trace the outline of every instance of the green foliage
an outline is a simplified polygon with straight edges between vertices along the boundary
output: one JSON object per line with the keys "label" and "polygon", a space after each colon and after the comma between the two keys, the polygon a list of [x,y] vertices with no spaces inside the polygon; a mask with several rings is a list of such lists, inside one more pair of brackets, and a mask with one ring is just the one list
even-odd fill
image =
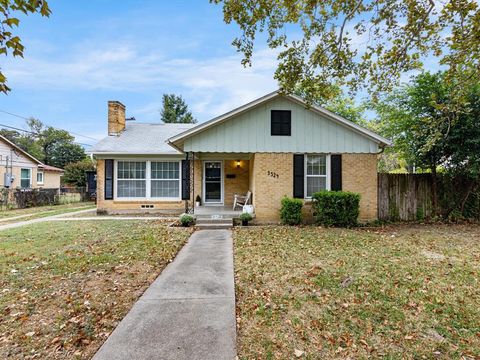
{"label": "green foliage", "polygon": [[323,191],[312,194],[314,215],[317,223],[326,226],[349,227],[356,226],[359,213],[360,194],[341,191]]}
{"label": "green foliage", "polygon": [[62,180],[64,183],[74,185],[78,187],[86,187],[86,172],[89,171],[95,170],[95,166],[91,159],[87,158],[77,162],[68,164],[64,169],[65,171]]}
{"label": "green foliage", "polygon": [[223,5],[224,22],[237,24],[241,33],[232,43],[243,56],[242,64],[247,67],[252,63],[255,41],[263,38],[259,33],[267,33],[267,46],[277,51],[279,63],[275,75],[282,89],[291,93],[298,87],[303,89],[310,99],[321,98],[328,99],[335,96],[335,85],[346,86],[354,93],[363,87],[374,95],[390,90],[399,80],[402,73],[422,69],[422,60],[433,54],[442,65],[448,68],[447,82],[456,77],[459,70],[473,69],[478,73],[480,45],[479,5],[477,0],[451,1],[444,4],[436,1],[398,0],[374,1],[340,1],[336,0],[306,1],[209,0],[214,3]]}
{"label": "green foliage", "polygon": [[[438,211],[442,210],[442,216],[447,217],[449,213],[459,206],[464,207],[465,203],[478,186],[480,179],[480,85],[476,77],[475,83],[469,82],[454,83],[447,81],[448,74],[440,72],[433,74],[427,72],[417,76],[407,85],[397,90],[375,105],[379,118],[377,124],[382,134],[394,140],[394,148],[386,152],[395,151],[406,164],[405,168],[411,172],[431,172],[434,179],[432,190],[433,209],[436,216]],[[457,192],[460,196],[445,209],[438,201],[437,177],[438,169],[453,176],[463,176],[471,180],[459,188]],[[461,86],[463,95],[459,98],[457,90]]]}
{"label": "green foliage", "polygon": [[196,123],[196,119],[194,119],[192,113],[188,110],[188,106],[183,98],[174,94],[163,94],[163,107],[161,111],[161,120],[165,123]]}
{"label": "green foliage", "polygon": [[247,222],[252,220],[253,218],[251,214],[247,213],[242,213],[239,217],[241,221],[247,221]]}
{"label": "green foliage", "polygon": [[297,225],[301,224],[302,220],[302,214],[303,200],[299,199],[284,197],[281,201],[280,217],[283,224],[290,225]]}
{"label": "green foliage", "polygon": [[[18,27],[20,22],[19,16],[26,15],[30,13],[38,13],[47,18],[51,12],[46,0],[30,1],[32,0],[2,0],[0,3],[0,54],[8,55],[10,51],[14,57],[18,56],[23,57],[24,47],[19,36],[13,32],[14,28]],[[6,93],[11,90],[6,84],[6,76],[0,71],[0,92]]]}
{"label": "green foliage", "polygon": [[79,145],[74,143],[75,138],[67,131],[47,126],[37,119],[31,118],[26,121],[29,131],[24,133],[12,130],[0,129],[0,133],[28,153],[45,164],[61,168],[65,167],[69,163],[80,161],[86,157],[84,149]]}
{"label": "green foliage", "polygon": [[194,224],[195,220],[194,220],[193,216],[192,216],[188,214],[182,214],[180,217],[180,222],[184,227],[188,227]]}

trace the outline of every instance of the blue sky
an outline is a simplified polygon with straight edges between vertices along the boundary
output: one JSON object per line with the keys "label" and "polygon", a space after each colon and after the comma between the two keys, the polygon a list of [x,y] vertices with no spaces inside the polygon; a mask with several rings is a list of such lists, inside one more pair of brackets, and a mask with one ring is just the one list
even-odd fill
{"label": "blue sky", "polygon": [[[222,8],[206,1],[145,1],[121,0],[71,1],[49,0],[52,13],[49,19],[36,15],[21,18],[21,25],[18,31],[26,48],[23,59],[8,57],[0,59],[0,66],[8,78],[8,83],[12,90],[8,96],[0,95],[0,109],[27,117],[33,116],[50,125],[99,139],[106,135],[107,100],[119,100],[127,106],[127,116],[135,116],[138,121],[159,122],[162,93],[182,94],[199,121],[205,121],[277,88],[273,78],[276,62],[275,55],[259,43],[252,68],[245,69],[240,63],[241,57],[230,44],[238,33],[236,27],[223,22]],[[0,123],[25,128],[24,120],[0,112]],[[93,144],[94,140],[77,136],[77,141]]]}

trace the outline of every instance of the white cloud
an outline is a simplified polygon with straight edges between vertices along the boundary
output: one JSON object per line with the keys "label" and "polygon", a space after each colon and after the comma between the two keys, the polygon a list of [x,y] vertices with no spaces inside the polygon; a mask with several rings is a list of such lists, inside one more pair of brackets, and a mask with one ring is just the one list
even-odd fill
{"label": "white cloud", "polygon": [[[30,56],[21,61],[9,61],[3,70],[8,74],[10,86],[15,88],[68,90],[69,91],[105,91],[146,94],[149,101],[156,93],[160,97],[163,92],[180,92],[186,97],[194,113],[202,120],[218,115],[275,89],[276,85],[273,75],[276,65],[276,54],[268,49],[255,53],[253,67],[245,68],[240,64],[241,57],[236,55],[198,60],[191,58],[169,58],[161,51],[144,50],[127,41],[119,44],[91,44],[62,58],[57,58],[49,54],[44,54],[40,57]],[[158,109],[161,99],[155,99],[155,102],[145,104],[137,109],[131,109],[134,114],[144,115],[148,119],[153,118],[158,119]]]}

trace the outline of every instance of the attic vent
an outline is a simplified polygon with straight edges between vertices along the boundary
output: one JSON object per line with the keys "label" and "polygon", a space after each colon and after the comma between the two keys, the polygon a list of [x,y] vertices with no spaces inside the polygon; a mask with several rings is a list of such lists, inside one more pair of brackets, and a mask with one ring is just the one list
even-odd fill
{"label": "attic vent", "polygon": [[143,204],[142,203],[141,208],[146,209],[153,209],[154,207],[154,205],[150,204]]}

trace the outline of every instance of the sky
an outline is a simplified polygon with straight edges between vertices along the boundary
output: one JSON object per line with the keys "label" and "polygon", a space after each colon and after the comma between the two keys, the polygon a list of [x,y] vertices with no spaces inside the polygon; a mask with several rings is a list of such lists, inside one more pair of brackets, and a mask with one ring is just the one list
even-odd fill
{"label": "sky", "polygon": [[[7,95],[0,94],[0,110],[26,117],[34,117],[51,126],[68,130],[85,136],[76,136],[78,143],[93,144],[107,134],[107,100],[117,100],[125,104],[127,116],[143,122],[160,122],[160,111],[163,93],[175,93],[184,97],[195,117],[201,122],[219,115],[276,89],[277,84],[273,77],[276,64],[276,55],[260,43],[254,56],[252,68],[245,68],[240,64],[241,56],[230,43],[239,33],[236,26],[224,24],[221,6],[212,5],[206,0],[145,1],[123,0],[70,1],[50,0],[51,16],[46,19],[38,15],[22,16],[20,27],[16,30],[25,46],[24,58],[0,57],[0,66],[8,79],[8,84],[12,91]],[[26,129],[24,119],[0,112],[0,123]]]}

